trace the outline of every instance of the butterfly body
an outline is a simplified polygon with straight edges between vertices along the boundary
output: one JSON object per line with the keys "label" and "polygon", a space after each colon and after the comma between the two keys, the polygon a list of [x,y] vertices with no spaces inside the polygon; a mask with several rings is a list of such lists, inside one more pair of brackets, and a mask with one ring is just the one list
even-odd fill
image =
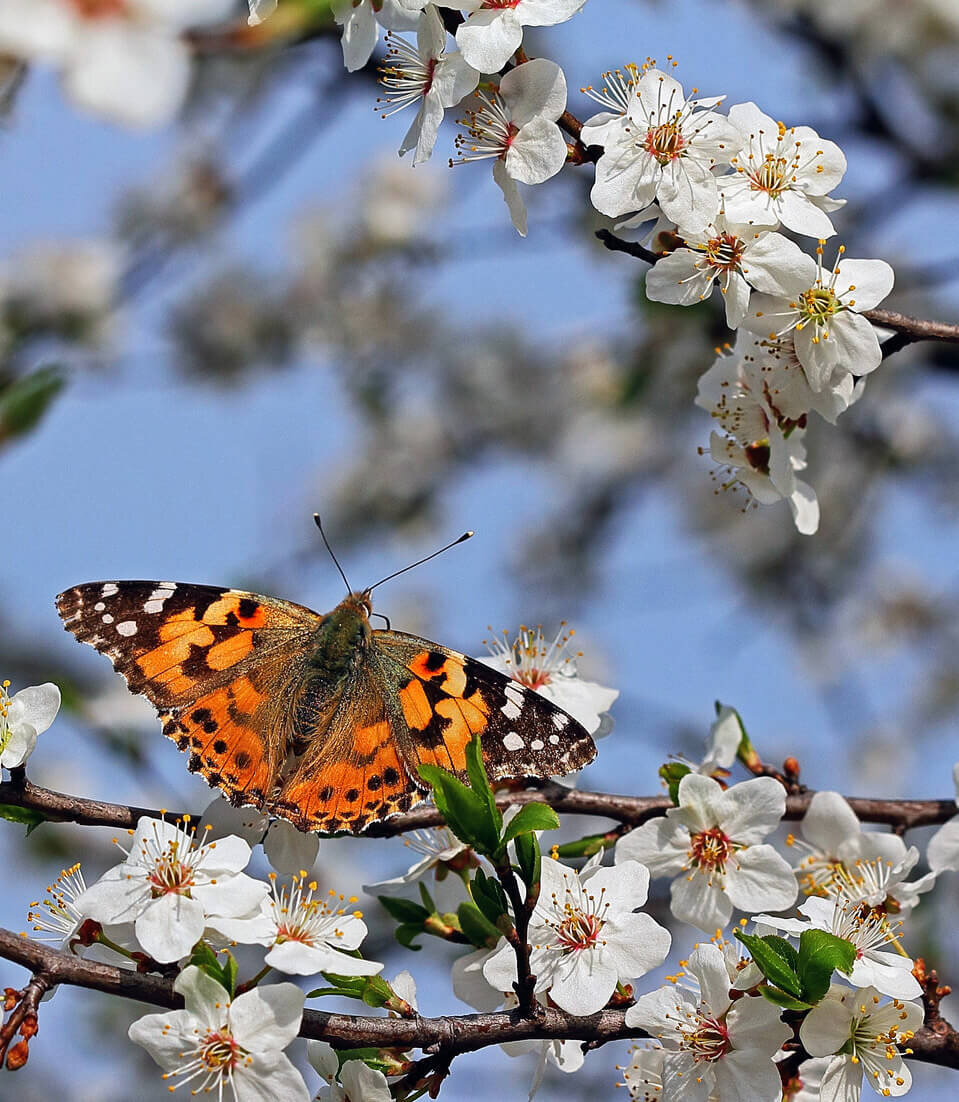
{"label": "butterfly body", "polygon": [[68,631],[110,657],[132,692],[145,694],[158,710],[164,734],[190,755],[189,766],[238,805],[252,805],[292,821],[301,831],[355,832],[414,806],[429,794],[417,771],[422,764],[437,765],[465,778],[465,748],[477,732],[481,735],[487,770],[492,779],[555,775],[579,769],[595,757],[595,747],[586,729],[546,699],[474,659],[414,635],[372,628],[370,592],[353,592],[326,616],[290,602],[237,590],[170,582],[91,582],[60,593],[57,607]]}

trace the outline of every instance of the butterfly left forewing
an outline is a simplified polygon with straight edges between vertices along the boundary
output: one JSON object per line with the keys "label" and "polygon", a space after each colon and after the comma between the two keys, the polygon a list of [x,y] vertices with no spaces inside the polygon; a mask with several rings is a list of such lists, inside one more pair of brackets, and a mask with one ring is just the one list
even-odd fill
{"label": "butterfly left forewing", "polygon": [[287,701],[296,688],[300,654],[320,618],[302,606],[238,590],[179,583],[144,581],[88,582],[58,595],[57,606],[66,629],[110,658],[133,692],[145,695],[159,711],[164,733],[190,754],[190,769],[201,773],[211,785],[220,787],[235,802],[261,805],[271,793],[285,755],[290,723]]}
{"label": "butterfly left forewing", "polygon": [[410,772],[415,777],[420,764],[436,764],[465,778],[465,749],[475,734],[480,734],[487,773],[492,780],[563,775],[582,768],[595,758],[596,748],[590,735],[582,725],[541,695],[480,662],[427,640],[399,632],[374,631],[374,657],[394,691],[391,697],[404,722],[396,727],[406,732],[400,746]]}

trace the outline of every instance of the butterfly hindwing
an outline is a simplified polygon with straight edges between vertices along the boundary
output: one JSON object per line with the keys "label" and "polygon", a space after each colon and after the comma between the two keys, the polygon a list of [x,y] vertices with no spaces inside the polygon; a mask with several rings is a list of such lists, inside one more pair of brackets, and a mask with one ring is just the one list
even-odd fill
{"label": "butterfly hindwing", "polygon": [[133,692],[145,695],[159,711],[164,733],[190,754],[190,769],[202,773],[211,785],[220,787],[236,803],[262,804],[271,793],[285,755],[288,726],[282,705],[295,685],[298,655],[321,618],[301,606],[237,590],[171,582],[121,581],[89,583],[67,590],[56,599],[66,629],[110,658]]}

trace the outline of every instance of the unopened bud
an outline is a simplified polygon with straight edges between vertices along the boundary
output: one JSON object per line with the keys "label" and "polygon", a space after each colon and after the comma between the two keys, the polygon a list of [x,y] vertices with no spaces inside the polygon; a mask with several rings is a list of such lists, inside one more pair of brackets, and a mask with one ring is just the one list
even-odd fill
{"label": "unopened bud", "polygon": [[9,1071],[16,1071],[23,1067],[27,1062],[29,1055],[28,1040],[21,1040],[15,1044],[8,1050],[6,1058],[6,1066]]}
{"label": "unopened bud", "polygon": [[25,1015],[19,1029],[20,1035],[27,1040],[36,1035],[38,1031],[38,1023],[36,1013],[32,1012]]}
{"label": "unopened bud", "polygon": [[791,780],[798,780],[800,772],[800,764],[795,757],[791,756],[786,758],[783,764],[783,770],[787,778]]}

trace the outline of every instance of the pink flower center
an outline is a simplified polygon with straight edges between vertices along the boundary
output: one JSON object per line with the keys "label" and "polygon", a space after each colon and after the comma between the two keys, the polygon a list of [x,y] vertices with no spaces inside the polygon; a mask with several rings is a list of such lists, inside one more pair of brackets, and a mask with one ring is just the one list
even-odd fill
{"label": "pink flower center", "polygon": [[492,9],[497,10],[517,8],[523,0],[483,0],[481,7],[483,9]]}
{"label": "pink flower center", "polygon": [[737,271],[745,249],[745,243],[736,236],[727,233],[723,233],[707,241],[705,252],[706,257],[711,267],[727,271]]}
{"label": "pink flower center", "polygon": [[190,897],[190,890],[195,884],[194,870],[191,866],[180,861],[176,855],[177,846],[173,845],[156,861],[148,879],[151,886],[151,894],[154,899],[171,893]]}
{"label": "pink flower center", "polygon": [[579,951],[593,947],[598,941],[603,922],[597,915],[574,910],[570,910],[567,916],[557,929],[557,939],[559,944],[565,952]]}
{"label": "pink flower center", "polygon": [[656,158],[660,163],[664,165],[680,157],[686,144],[683,136],[678,126],[674,123],[664,123],[651,128],[647,132],[643,145],[647,152]]}
{"label": "pink flower center", "polygon": [[699,1018],[698,1028],[685,1034],[682,1041],[682,1048],[692,1052],[697,1063],[716,1061],[724,1056],[731,1048],[727,1028],[724,1023],[704,1016]]}
{"label": "pink flower center", "polygon": [[727,860],[734,851],[734,846],[731,840],[717,826],[691,836],[689,854],[692,863],[705,871],[715,870],[724,873]]}
{"label": "pink flower center", "polygon": [[212,1071],[221,1071],[235,1067],[239,1060],[246,1054],[244,1049],[234,1039],[228,1028],[223,1028],[217,1031],[212,1031],[206,1035],[201,1043],[198,1054],[201,1061]]}
{"label": "pink flower center", "polygon": [[69,5],[73,7],[81,18],[93,20],[106,18],[119,17],[127,14],[127,0],[68,0]]}

